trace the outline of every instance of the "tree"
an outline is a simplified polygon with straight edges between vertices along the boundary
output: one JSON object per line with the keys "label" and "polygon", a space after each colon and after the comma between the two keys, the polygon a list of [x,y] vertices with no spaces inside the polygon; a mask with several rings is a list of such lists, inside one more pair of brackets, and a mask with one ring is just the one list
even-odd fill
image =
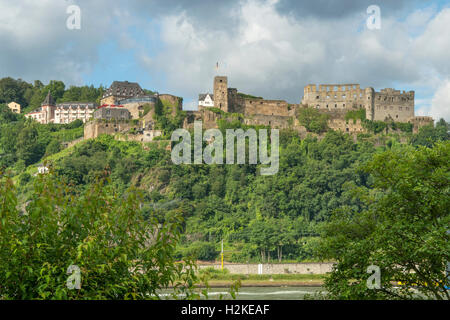
{"label": "tree", "polygon": [[418,133],[413,136],[411,140],[411,143],[416,146],[425,146],[432,147],[436,141],[445,141],[450,139],[450,126],[445,120],[441,118],[439,122],[437,122],[435,127],[432,125],[427,125],[420,128]]}
{"label": "tree", "polygon": [[328,130],[328,124],[327,126],[328,118],[328,114],[322,113],[317,110],[313,108],[303,108],[299,110],[298,117],[299,123],[305,127],[309,132],[318,133],[322,133]]}
{"label": "tree", "polygon": [[65,91],[65,85],[62,81],[52,80],[51,80],[47,86],[43,89],[43,93],[44,91],[46,95],[49,90],[51,93],[51,94],[55,100],[55,101],[59,101],[63,96]]}
{"label": "tree", "polygon": [[24,160],[26,165],[29,165],[37,162],[42,156],[45,151],[41,149],[38,143],[38,132],[34,126],[25,126],[20,132],[17,139],[17,157],[22,160]]}
{"label": "tree", "polygon": [[[17,208],[17,200],[12,180],[0,177],[0,299],[157,299],[159,290],[174,285],[174,297],[179,293],[185,293],[187,299],[199,298],[193,291],[195,280],[194,267],[191,262],[176,262],[174,256],[175,248],[180,236],[180,217],[175,215],[161,226],[152,216],[146,220],[140,210],[141,196],[134,190],[129,190],[121,196],[102,179],[80,194],[73,188],[61,182],[61,178],[51,174],[41,175],[35,181],[29,201],[22,212]],[[80,270],[81,280],[79,290],[71,290],[67,284],[70,270]]]}
{"label": "tree", "polygon": [[[335,212],[331,220],[322,227],[322,238],[317,252],[322,258],[338,261],[331,275],[325,284],[331,298],[346,299],[408,299],[420,297],[408,288],[415,287],[422,297],[437,299],[450,299],[449,293],[444,287],[447,283],[445,272],[446,264],[450,259],[450,249],[448,229],[450,224],[450,217],[448,210],[450,203],[449,187],[450,149],[450,142],[437,142],[433,148],[422,147],[416,148],[411,146],[395,148],[377,155],[365,166],[365,170],[371,174],[374,180],[372,190],[362,187],[354,189],[354,195],[368,205],[366,210],[358,211],[345,206]],[[373,290],[367,287],[366,282],[369,276],[366,269],[371,265],[379,266],[381,273],[381,288]],[[393,287],[399,280],[404,286],[399,289]]]}

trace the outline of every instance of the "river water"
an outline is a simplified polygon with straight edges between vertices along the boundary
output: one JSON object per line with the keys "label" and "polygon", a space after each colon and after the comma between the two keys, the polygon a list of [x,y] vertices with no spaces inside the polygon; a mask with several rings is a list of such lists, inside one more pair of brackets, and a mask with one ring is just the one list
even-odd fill
{"label": "river water", "polygon": [[[321,291],[324,292],[324,289],[320,287],[241,287],[236,295],[236,300],[303,300],[306,294],[311,296]],[[223,299],[228,300],[232,299],[227,288],[211,288],[208,292],[208,299],[211,300]],[[160,297],[164,298],[169,291],[165,291]]]}
{"label": "river water", "polygon": [[[320,291],[324,291],[324,289],[320,287],[241,287],[236,296],[236,300],[303,300],[306,295],[313,295]],[[213,288],[209,290],[209,299],[218,299],[222,293],[226,299],[231,297],[223,288]]]}

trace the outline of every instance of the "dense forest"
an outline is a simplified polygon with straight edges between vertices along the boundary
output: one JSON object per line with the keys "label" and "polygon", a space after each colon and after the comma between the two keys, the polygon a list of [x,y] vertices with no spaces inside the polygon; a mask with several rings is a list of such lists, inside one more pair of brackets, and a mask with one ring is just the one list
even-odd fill
{"label": "dense forest", "polygon": [[[431,147],[437,142],[449,140],[449,125],[442,119],[433,126],[422,127],[419,133],[400,132],[359,135],[356,141],[349,135],[333,131],[300,139],[296,131],[280,130],[280,170],[275,176],[260,176],[257,165],[173,165],[169,152],[162,144],[148,144],[144,147],[138,142],[117,141],[111,136],[101,136],[94,140],[85,140],[70,148],[65,148],[65,143],[83,136],[83,124],[79,121],[66,125],[41,125],[9,111],[5,103],[16,101],[29,110],[39,106],[49,89],[57,101],[97,101],[105,88],[83,87],[66,87],[61,81],[52,81],[46,86],[37,81],[32,85],[20,80],[5,78],[0,81],[0,171],[14,179],[19,195],[19,203],[26,203],[32,196],[37,163],[46,162],[53,174],[82,193],[88,189],[100,178],[107,178],[108,183],[123,195],[130,186],[143,191],[144,199],[140,208],[147,217],[155,217],[162,223],[178,213],[183,218],[181,239],[176,251],[176,258],[192,256],[201,260],[217,260],[221,241],[225,243],[225,260],[238,262],[301,261],[317,259],[314,252],[318,242],[319,226],[330,219],[333,212],[344,206],[354,211],[364,210],[366,205],[352,196],[355,187],[372,188],[373,176],[361,168],[376,155],[388,149],[424,146]],[[162,129],[173,130],[173,123],[158,115],[155,120]],[[239,127],[249,128],[239,122],[228,122],[221,120],[220,130]]]}

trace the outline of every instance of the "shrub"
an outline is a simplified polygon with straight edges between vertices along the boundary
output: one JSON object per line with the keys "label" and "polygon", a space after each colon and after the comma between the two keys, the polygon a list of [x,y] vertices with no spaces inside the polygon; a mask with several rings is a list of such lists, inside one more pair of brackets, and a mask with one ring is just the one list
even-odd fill
{"label": "shrub", "polygon": [[304,108],[299,110],[298,117],[299,123],[305,127],[309,132],[317,133],[317,134],[325,132],[329,129],[327,124],[329,117],[329,115],[322,113],[315,109],[311,108]]}
{"label": "shrub", "polygon": [[[110,184],[99,181],[80,194],[74,188],[64,184],[54,174],[38,175],[35,180],[31,195],[24,212],[19,212],[15,189],[12,180],[0,177],[0,271],[0,300],[7,299],[155,299],[159,290],[174,285],[174,295],[183,292],[188,299],[199,296],[193,292],[193,284],[197,280],[193,264],[189,262],[176,262],[174,256],[175,248],[180,236],[180,216],[174,215],[161,225],[153,216],[145,219],[139,207],[143,197],[135,190],[129,190],[121,197]],[[71,290],[66,283],[74,284],[68,274],[69,266],[76,266],[80,272],[81,280],[79,290]]]}

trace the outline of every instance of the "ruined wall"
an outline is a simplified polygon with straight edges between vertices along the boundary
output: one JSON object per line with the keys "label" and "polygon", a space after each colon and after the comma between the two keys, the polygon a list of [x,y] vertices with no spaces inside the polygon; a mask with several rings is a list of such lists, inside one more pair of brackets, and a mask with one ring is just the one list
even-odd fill
{"label": "ruined wall", "polygon": [[113,121],[109,122],[99,121],[91,121],[86,123],[84,129],[84,139],[95,138],[102,134],[113,134],[118,133],[125,132],[133,128],[136,130],[140,128],[140,126],[127,121]]}
{"label": "ruined wall", "polygon": [[249,116],[244,119],[244,123],[248,125],[258,125],[271,126],[272,128],[285,129],[286,129],[293,126],[293,117],[276,116],[260,114],[255,115]]}
{"label": "ruined wall", "polygon": [[148,104],[151,108],[147,115],[150,114],[150,119],[152,119],[155,111],[155,103],[151,102],[135,102],[131,103],[123,104],[124,108],[125,108],[130,111],[131,117],[132,119],[136,119],[140,118],[140,113],[142,112],[143,114],[144,110],[144,105]]}
{"label": "ruined wall", "polygon": [[307,85],[304,89],[304,95],[301,103],[313,108],[330,110],[343,109],[355,109],[366,108],[366,116],[370,119],[372,113],[373,107],[372,103],[373,99],[373,89],[369,88],[365,89],[361,89],[359,84],[343,84],[339,85],[335,84],[323,84],[318,87],[315,85]]}
{"label": "ruined wall", "polygon": [[355,122],[352,118],[347,121],[344,119],[331,119],[328,123],[329,128],[334,129],[332,130],[340,131],[348,133],[362,133],[366,131],[362,126],[361,120],[359,119],[358,118]]}
{"label": "ruined wall", "polygon": [[149,142],[153,142],[154,138],[162,135],[162,131],[158,130],[146,130],[141,134],[126,134],[120,135],[115,139],[117,140],[122,141],[126,141],[145,142],[143,143]]}
{"label": "ruined wall", "polygon": [[287,117],[290,116],[287,102],[282,100],[275,100],[253,99],[244,99],[244,115],[248,116],[253,115],[281,116]]}
{"label": "ruined wall", "polygon": [[167,94],[161,94],[157,97],[162,101],[166,101],[171,104],[171,105],[177,107],[172,110],[172,115],[175,115],[177,110],[182,110],[183,103],[181,98],[173,95]]}
{"label": "ruined wall", "polygon": [[434,121],[432,117],[424,116],[416,116],[407,121],[413,124],[413,133],[418,133],[420,128],[427,125],[434,125]]}
{"label": "ruined wall", "polygon": [[229,112],[234,113],[239,113],[244,114],[245,112],[245,107],[244,98],[239,95],[237,89],[233,88],[228,88],[228,100]]}
{"label": "ruined wall", "polygon": [[404,92],[406,91],[401,92],[390,88],[387,88],[375,93],[374,102],[374,119],[372,120],[384,121],[388,119],[392,119],[396,122],[408,122],[414,115],[414,91]]}
{"label": "ruined wall", "polygon": [[186,129],[192,129],[195,121],[203,121],[202,117],[203,113],[203,109],[200,111],[192,111],[190,110],[186,111],[186,116],[183,123],[183,128]]}
{"label": "ruined wall", "polygon": [[111,96],[101,99],[100,105],[109,104],[107,105],[112,105],[116,104],[116,98],[114,96]]}

